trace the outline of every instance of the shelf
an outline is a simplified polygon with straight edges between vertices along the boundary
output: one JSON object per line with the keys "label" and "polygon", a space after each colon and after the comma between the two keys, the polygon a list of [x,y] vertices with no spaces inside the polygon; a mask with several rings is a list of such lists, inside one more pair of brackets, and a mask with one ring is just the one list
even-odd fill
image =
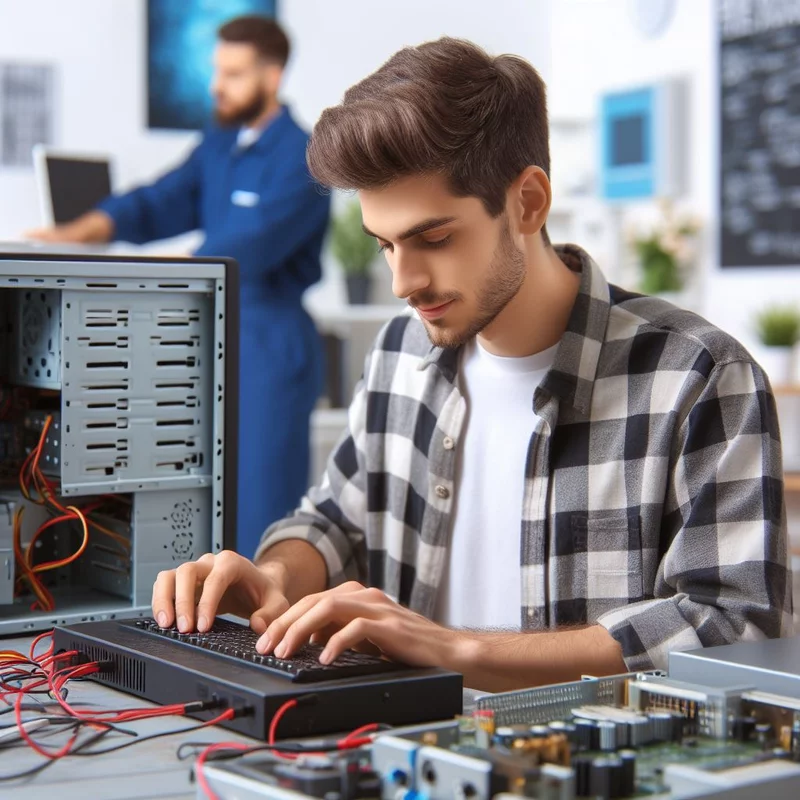
{"label": "shelf", "polygon": [[773,393],[777,396],[800,396],[800,384],[796,384],[794,385],[778,385],[773,387]]}

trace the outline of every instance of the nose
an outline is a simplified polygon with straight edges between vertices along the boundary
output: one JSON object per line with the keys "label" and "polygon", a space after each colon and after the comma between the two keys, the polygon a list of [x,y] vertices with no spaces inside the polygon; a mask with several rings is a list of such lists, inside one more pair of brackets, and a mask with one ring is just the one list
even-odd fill
{"label": "nose", "polygon": [[386,255],[392,274],[392,291],[395,296],[401,299],[405,299],[416,293],[429,287],[430,283],[429,273],[419,259],[415,259],[410,253],[402,253],[397,247],[394,252]]}

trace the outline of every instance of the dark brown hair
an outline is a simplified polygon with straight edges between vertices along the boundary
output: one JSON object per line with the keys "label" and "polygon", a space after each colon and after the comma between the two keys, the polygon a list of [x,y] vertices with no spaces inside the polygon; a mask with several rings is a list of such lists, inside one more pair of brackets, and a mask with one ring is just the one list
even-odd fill
{"label": "dark brown hair", "polygon": [[275,20],[257,15],[247,15],[235,18],[222,25],[218,31],[218,38],[226,42],[250,44],[255,48],[261,58],[285,67],[289,57],[290,47],[289,41],[285,33]]}
{"label": "dark brown hair", "polygon": [[[504,211],[508,187],[528,165],[535,165],[550,173],[545,84],[534,68],[522,58],[510,55],[493,57],[471,42],[447,37],[418,46],[401,49],[378,70],[347,91],[341,104],[324,110],[314,129],[307,153],[309,168],[320,184],[343,189],[373,189],[387,186],[399,177],[416,174],[437,173],[446,176],[453,194],[480,198],[489,214],[495,218]],[[546,232],[542,229],[545,243],[550,244]]]}

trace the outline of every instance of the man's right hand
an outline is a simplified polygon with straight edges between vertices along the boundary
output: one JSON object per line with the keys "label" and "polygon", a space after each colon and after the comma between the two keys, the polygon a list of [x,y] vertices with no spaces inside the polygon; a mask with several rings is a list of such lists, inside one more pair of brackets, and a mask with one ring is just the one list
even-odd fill
{"label": "man's right hand", "polygon": [[45,242],[56,243],[78,241],[71,238],[71,233],[67,225],[60,225],[51,227],[33,229],[24,232],[23,237],[29,239]]}
{"label": "man's right hand", "polygon": [[176,621],[180,632],[198,631],[205,632],[210,628],[216,615],[228,613],[248,619],[255,633],[263,633],[272,621],[288,610],[290,604],[286,596],[286,573],[282,565],[266,563],[258,566],[248,559],[232,551],[223,551],[217,554],[205,554],[196,561],[182,564],[176,569],[160,572],[153,588],[152,607],[154,617],[162,627],[169,627]]}
{"label": "man's right hand", "polygon": [[24,234],[25,238],[48,242],[81,243],[103,243],[111,241],[114,235],[115,226],[111,217],[103,211],[95,210],[87,213],[71,222],[47,228],[41,228],[28,231]]}

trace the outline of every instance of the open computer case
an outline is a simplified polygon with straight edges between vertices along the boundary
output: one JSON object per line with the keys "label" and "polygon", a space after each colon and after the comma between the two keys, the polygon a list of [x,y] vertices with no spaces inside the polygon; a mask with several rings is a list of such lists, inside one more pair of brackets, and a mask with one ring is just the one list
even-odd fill
{"label": "open computer case", "polygon": [[0,252],[0,635],[19,634],[77,622],[148,615],[156,573],[203,554],[235,546],[238,407],[238,281],[236,263],[225,259],[170,259],[97,255]]}

